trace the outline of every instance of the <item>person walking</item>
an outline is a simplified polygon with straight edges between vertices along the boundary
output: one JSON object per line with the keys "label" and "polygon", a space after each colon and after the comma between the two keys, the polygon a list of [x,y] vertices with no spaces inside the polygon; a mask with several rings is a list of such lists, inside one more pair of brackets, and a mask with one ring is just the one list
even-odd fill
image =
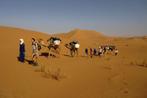
{"label": "person walking", "polygon": [[85,48],[85,53],[87,57],[88,55],[88,50],[89,49]]}
{"label": "person walking", "polygon": [[39,55],[38,52],[38,45],[35,39],[36,38],[32,38],[32,61],[37,64],[37,60]]}
{"label": "person walking", "polygon": [[24,62],[25,60],[25,47],[24,40],[22,39],[20,39],[19,50],[19,60],[20,62]]}
{"label": "person walking", "polygon": [[115,56],[118,55],[118,49],[115,49],[114,52]]}
{"label": "person walking", "polygon": [[102,57],[101,56],[103,55],[103,51],[102,47],[99,47],[98,54],[98,56]]}
{"label": "person walking", "polygon": [[93,51],[93,55],[96,56],[97,55],[97,51],[94,47]]}
{"label": "person walking", "polygon": [[93,51],[91,47],[90,49],[90,56],[92,59],[93,55]]}

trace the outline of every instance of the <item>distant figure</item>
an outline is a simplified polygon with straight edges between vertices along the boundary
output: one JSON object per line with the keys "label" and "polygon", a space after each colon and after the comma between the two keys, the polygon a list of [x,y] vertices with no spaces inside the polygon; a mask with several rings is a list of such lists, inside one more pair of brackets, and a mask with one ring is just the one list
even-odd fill
{"label": "distant figure", "polygon": [[39,57],[38,50],[38,45],[35,39],[36,38],[32,38],[32,61],[36,63],[37,63],[38,55]]}
{"label": "distant figure", "polygon": [[103,51],[102,47],[99,47],[98,56],[102,56],[103,55]]}
{"label": "distant figure", "polygon": [[118,55],[118,49],[115,49],[114,52],[115,56]]}
{"label": "distant figure", "polygon": [[19,60],[20,62],[24,62],[25,60],[25,47],[24,40],[22,39],[20,39],[19,50]]}
{"label": "distant figure", "polygon": [[85,52],[86,56],[88,56],[88,49],[86,47]]}
{"label": "distant figure", "polygon": [[90,56],[92,59],[93,55],[93,51],[91,47],[90,49]]}
{"label": "distant figure", "polygon": [[93,51],[93,55],[96,56],[97,55],[97,51],[94,47]]}
{"label": "distant figure", "polygon": [[103,53],[102,51],[102,54],[106,54],[107,53],[107,49],[109,49],[109,47],[105,46],[102,48]]}

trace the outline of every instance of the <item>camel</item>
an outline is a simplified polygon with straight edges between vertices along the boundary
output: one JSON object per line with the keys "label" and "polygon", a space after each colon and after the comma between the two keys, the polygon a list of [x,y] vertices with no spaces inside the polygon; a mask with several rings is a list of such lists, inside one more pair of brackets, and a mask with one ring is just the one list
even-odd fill
{"label": "camel", "polygon": [[80,45],[76,42],[72,41],[74,42],[70,42],[69,44],[65,44],[65,47],[68,49],[70,49],[70,54],[73,58],[76,54],[78,57],[78,50]]}
{"label": "camel", "polygon": [[52,37],[51,38],[47,40],[48,44],[49,44],[48,47],[49,51],[52,51],[58,54],[60,54],[60,45],[61,39],[60,38]]}

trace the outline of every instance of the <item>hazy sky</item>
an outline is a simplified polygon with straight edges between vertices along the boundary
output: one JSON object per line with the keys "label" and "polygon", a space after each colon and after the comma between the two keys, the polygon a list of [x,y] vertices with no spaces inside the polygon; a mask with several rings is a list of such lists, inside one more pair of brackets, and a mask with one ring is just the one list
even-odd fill
{"label": "hazy sky", "polygon": [[108,35],[147,35],[147,0],[0,0],[0,25],[19,27],[39,31],[51,33],[58,32],[67,32],[76,28],[87,29],[96,30]]}

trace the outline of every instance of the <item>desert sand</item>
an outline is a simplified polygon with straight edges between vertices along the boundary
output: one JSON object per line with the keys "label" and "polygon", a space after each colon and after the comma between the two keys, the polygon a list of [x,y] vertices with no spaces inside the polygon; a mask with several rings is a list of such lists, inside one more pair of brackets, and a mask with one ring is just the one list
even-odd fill
{"label": "desert sand", "polygon": [[[0,98],[147,98],[147,51],[147,36],[139,37],[110,37],[102,34],[102,33],[90,30],[84,30],[76,29],[71,31],[71,32],[59,34],[49,35],[45,33],[38,32],[16,28],[6,27],[1,26],[0,29],[0,91]],[[62,39],[61,49],[61,53],[60,57],[55,58],[51,57],[46,58],[42,56],[39,59],[39,66],[33,66],[27,63],[20,63],[17,59],[19,52],[19,39],[22,38],[25,40],[26,50],[26,58],[29,59],[31,58],[31,38],[33,37],[37,38],[41,38],[45,41],[52,36],[56,36]],[[98,46],[104,44],[112,44],[117,46],[119,53],[117,56],[111,55],[113,54],[108,54],[102,57],[93,57],[92,59],[89,57],[84,57],[84,48],[98,48]],[[69,42],[72,40],[78,40],[81,46],[79,52],[79,56],[73,57],[68,56],[70,51],[64,47],[64,44]],[[60,78],[58,79],[52,77],[56,74],[59,74]],[[42,51],[49,51],[45,47]]]}

